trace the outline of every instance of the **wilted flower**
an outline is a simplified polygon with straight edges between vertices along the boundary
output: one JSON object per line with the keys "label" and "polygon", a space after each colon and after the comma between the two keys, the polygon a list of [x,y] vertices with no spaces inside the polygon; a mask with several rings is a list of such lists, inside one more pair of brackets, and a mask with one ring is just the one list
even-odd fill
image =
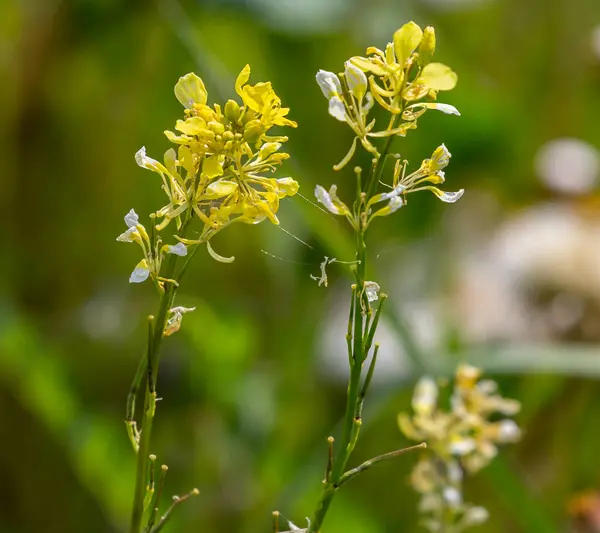
{"label": "wilted flower", "polygon": [[176,332],[180,329],[182,320],[184,314],[195,310],[195,307],[189,308],[178,306],[179,307],[174,307],[169,310],[171,314],[166,323],[164,331],[163,336],[169,336]]}

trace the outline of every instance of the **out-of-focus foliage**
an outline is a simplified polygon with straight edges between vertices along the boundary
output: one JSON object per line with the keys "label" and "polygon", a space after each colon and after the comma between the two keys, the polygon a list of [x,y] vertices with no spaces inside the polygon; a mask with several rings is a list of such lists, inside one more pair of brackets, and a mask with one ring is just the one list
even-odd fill
{"label": "out-of-focus foliage", "polygon": [[[180,109],[171,89],[181,74],[195,70],[218,101],[230,99],[235,75],[249,62],[257,79],[270,79],[300,127],[289,132],[287,174],[300,182],[300,194],[310,199],[316,182],[328,187],[334,180],[331,167],[345,155],[352,133],[329,116],[314,76],[318,69],[332,70],[373,42],[383,46],[391,33],[408,20],[436,27],[441,60],[459,73],[459,83],[446,100],[463,113],[457,122],[431,113],[420,120],[420,135],[398,140],[395,148],[412,162],[444,142],[452,153],[452,185],[466,190],[463,200],[450,209],[428,196],[411,198],[411,208],[381,222],[369,242],[374,278],[390,296],[373,399],[367,413],[356,461],[408,444],[395,425],[397,412],[408,409],[412,385],[421,372],[452,374],[457,361],[469,360],[500,380],[503,394],[520,400],[523,439],[465,487],[465,496],[490,510],[487,532],[597,531],[598,509],[583,492],[599,490],[600,396],[600,199],[596,189],[600,173],[600,4],[595,0],[362,0],[261,0],[187,1],[11,0],[0,3],[0,200],[3,253],[0,270],[0,533],[122,531],[130,506],[135,463],[123,425],[125,399],[144,339],[144,317],[153,311],[151,288],[127,284],[135,252],[113,240],[122,230],[122,216],[133,207],[144,218],[164,202],[154,176],[136,166],[133,155],[143,145],[160,155],[169,145],[157,132],[170,128]],[[297,195],[277,213],[283,227],[310,246],[273,226],[239,227],[215,237],[220,254],[237,256],[231,265],[216,263],[207,255],[195,263],[178,302],[197,311],[185,317],[185,327],[165,344],[154,448],[170,467],[167,492],[198,485],[202,493],[174,519],[172,531],[265,531],[274,508],[298,524],[312,511],[326,457],[325,438],[335,430],[344,402],[344,332],[350,279],[342,264],[329,264],[327,290],[311,279],[325,256],[352,261],[350,236],[345,227]],[[326,526],[330,533],[378,533],[416,530],[416,496],[406,482],[416,458],[408,455],[368,472],[339,493]]]}

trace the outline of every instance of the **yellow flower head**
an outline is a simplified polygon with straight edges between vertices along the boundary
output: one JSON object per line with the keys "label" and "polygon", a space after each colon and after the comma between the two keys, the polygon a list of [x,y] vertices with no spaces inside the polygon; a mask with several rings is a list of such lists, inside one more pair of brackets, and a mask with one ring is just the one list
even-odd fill
{"label": "yellow flower head", "polygon": [[[369,152],[378,158],[379,154],[373,139],[395,136],[405,136],[408,131],[417,127],[417,119],[429,109],[436,109],[447,114],[460,115],[454,106],[435,102],[438,92],[453,89],[457,81],[457,75],[444,64],[431,62],[436,47],[435,30],[429,26],[423,31],[415,22],[409,22],[395,32],[392,41],[382,50],[373,46],[368,48],[366,57],[355,56],[346,61],[344,72],[339,74],[322,70],[317,73],[316,80],[329,103],[329,113],[338,120],[348,124],[356,136],[347,154],[333,169],[338,170],[348,163],[355,153],[357,141]],[[386,128],[375,132],[375,120],[369,121],[368,114],[375,101],[391,115]]]}
{"label": "yellow flower head", "polygon": [[165,153],[164,164],[148,157],[143,149],[136,154],[138,164],[161,175],[163,188],[170,202],[155,214],[164,219],[156,228],[163,229],[174,218],[180,226],[182,213],[194,212],[205,226],[198,240],[185,242],[205,242],[232,221],[256,223],[266,219],[278,224],[276,214],[281,198],[295,194],[299,185],[290,178],[275,179],[263,175],[273,172],[289,155],[279,150],[288,137],[267,135],[274,126],[297,127],[297,123],[285,118],[290,109],[281,107],[281,100],[274,91],[270,82],[261,82],[254,85],[247,84],[251,68],[246,64],[236,81],[235,88],[242,101],[229,100],[223,105],[208,105],[208,93],[203,82],[197,75],[190,73],[180,78],[175,87],[174,94],[184,107],[184,117],[176,121],[175,131],[164,132],[168,139],[178,146],[177,150],[171,149]]}

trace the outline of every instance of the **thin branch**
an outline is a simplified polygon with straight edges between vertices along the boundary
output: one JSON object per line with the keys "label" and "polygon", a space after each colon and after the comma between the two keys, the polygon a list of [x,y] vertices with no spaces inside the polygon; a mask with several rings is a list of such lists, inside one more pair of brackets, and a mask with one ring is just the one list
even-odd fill
{"label": "thin branch", "polygon": [[356,476],[378,463],[390,459],[397,457],[411,451],[427,448],[426,443],[423,443],[406,448],[386,453],[368,460],[357,467],[344,473],[336,485],[336,490]]}

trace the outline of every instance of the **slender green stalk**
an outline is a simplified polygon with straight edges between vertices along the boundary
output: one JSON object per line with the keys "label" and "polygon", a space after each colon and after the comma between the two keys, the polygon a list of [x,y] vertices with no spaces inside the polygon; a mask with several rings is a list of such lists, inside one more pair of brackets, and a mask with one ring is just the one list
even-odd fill
{"label": "slender green stalk", "polygon": [[[158,312],[152,324],[152,333],[149,337],[147,349],[144,359],[147,372],[142,419],[142,423],[139,433],[139,444],[137,456],[136,478],[130,527],[130,533],[140,533],[144,511],[144,500],[146,489],[146,476],[150,451],[150,446],[156,403],[156,386],[158,375],[159,357],[169,309],[171,308],[175,297],[178,285],[178,279],[175,283],[165,283],[164,291],[160,300]],[[165,278],[174,279],[178,256],[173,254],[166,259]],[[184,236],[185,230],[190,219],[189,215],[178,232],[180,237]],[[128,414],[135,409],[135,405],[128,406]]]}
{"label": "slender green stalk", "polygon": [[357,467],[348,471],[342,476],[337,484],[338,488],[356,476],[378,463],[385,460],[392,459],[411,451],[426,448],[426,443],[422,443],[420,444],[386,453],[368,460]]}
{"label": "slender green stalk", "polygon": [[[390,149],[392,137],[389,137],[385,144],[382,153],[375,164],[365,184],[365,192],[361,191],[360,173],[357,177],[357,199],[355,204],[356,220],[355,236],[357,265],[355,271],[356,285],[352,292],[349,329],[347,334],[348,354],[350,365],[350,377],[348,387],[342,434],[337,452],[330,467],[309,528],[309,533],[319,532],[337,490],[345,474],[346,467],[358,439],[362,423],[361,414],[365,388],[361,386],[362,366],[368,355],[379,319],[380,311],[377,312],[369,328],[369,321],[372,311],[365,292],[366,270],[366,215],[365,209],[366,201],[374,192],[383,172],[385,159]],[[372,367],[368,373],[372,375]]]}
{"label": "slender green stalk", "polygon": [[[137,458],[136,479],[130,533],[139,533],[141,526],[144,510],[143,505],[146,486],[146,474],[150,451],[150,446],[156,399],[156,383],[158,371],[158,363],[159,351],[167,318],[167,314],[175,295],[175,289],[170,283],[165,289],[159,305],[159,311],[154,323],[154,334],[151,342],[149,342],[147,353],[147,362],[148,378],[146,384],[142,423],[139,439],[139,445]],[[169,261],[172,270],[166,276],[172,277],[176,261]]]}
{"label": "slender green stalk", "polygon": [[173,502],[162,517],[156,526],[151,529],[151,533],[159,533],[163,528],[166,524],[172,514],[173,510],[184,502],[190,498],[198,495],[199,493],[198,489],[193,489],[193,490],[181,497],[174,497]]}

